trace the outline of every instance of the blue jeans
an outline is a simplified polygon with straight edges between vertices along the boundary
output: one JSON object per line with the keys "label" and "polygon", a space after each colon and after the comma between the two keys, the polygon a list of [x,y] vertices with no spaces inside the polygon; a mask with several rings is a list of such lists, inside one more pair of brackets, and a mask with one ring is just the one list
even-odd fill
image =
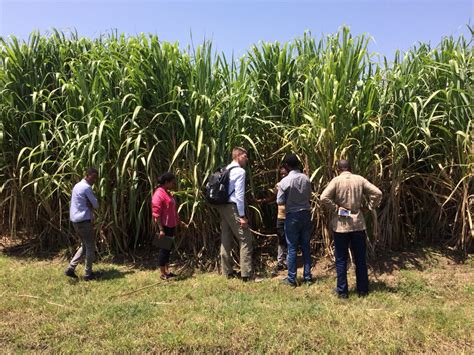
{"label": "blue jeans", "polygon": [[334,238],[337,278],[337,292],[340,294],[348,294],[347,273],[347,264],[349,245],[353,256],[356,270],[356,275],[357,293],[368,293],[368,273],[366,261],[366,235],[365,231],[353,231],[355,232],[341,233],[334,232]]}
{"label": "blue jeans", "polygon": [[304,260],[304,280],[312,280],[311,269],[310,238],[311,238],[312,226],[310,211],[298,211],[300,212],[288,213],[286,214],[285,225],[285,232],[288,248],[287,258],[288,278],[289,282],[296,284],[297,268],[296,258],[297,256],[298,246],[301,246]]}

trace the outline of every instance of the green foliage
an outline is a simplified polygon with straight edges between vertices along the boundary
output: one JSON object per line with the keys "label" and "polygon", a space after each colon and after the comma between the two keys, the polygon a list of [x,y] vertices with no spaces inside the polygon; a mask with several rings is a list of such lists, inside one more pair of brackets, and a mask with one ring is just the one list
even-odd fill
{"label": "green foliage", "polygon": [[[183,218],[193,221],[187,245],[196,254],[215,255],[218,231],[217,214],[203,202],[202,189],[207,177],[215,168],[228,162],[232,145],[243,145],[251,150],[248,201],[253,205],[252,197],[275,186],[277,165],[285,152],[294,151],[299,155],[314,184],[314,207],[315,237],[325,249],[331,244],[327,218],[321,210],[317,198],[334,173],[334,162],[341,157],[350,158],[357,173],[364,175],[383,189],[384,199],[378,214],[368,216],[371,251],[402,246],[419,239],[446,242],[465,252],[472,246],[474,191],[472,173],[474,166],[472,134],[473,128],[472,82],[473,54],[471,39],[446,37],[436,48],[423,43],[405,53],[397,53],[393,63],[379,62],[367,49],[369,36],[353,37],[347,28],[318,41],[309,34],[288,43],[261,43],[237,61],[214,53],[208,41],[194,50],[181,50],[178,45],[160,41],[153,35],[130,37],[114,34],[93,40],[55,31],[48,37],[33,32],[27,42],[21,42],[14,37],[0,42],[0,128],[1,148],[0,175],[3,221],[13,236],[22,231],[38,237],[44,247],[65,243],[69,234],[68,205],[71,188],[88,166],[96,166],[101,173],[97,193],[101,201],[97,222],[102,248],[115,252],[126,252],[143,244],[150,236],[150,198],[158,176],[169,168],[178,174],[180,210]],[[249,213],[253,227],[262,230],[272,225],[268,211],[262,215],[252,208]]]}

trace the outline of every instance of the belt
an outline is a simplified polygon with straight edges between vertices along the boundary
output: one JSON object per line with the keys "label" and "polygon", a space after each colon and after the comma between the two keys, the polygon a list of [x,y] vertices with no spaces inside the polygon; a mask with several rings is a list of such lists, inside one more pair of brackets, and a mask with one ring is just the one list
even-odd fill
{"label": "belt", "polygon": [[86,220],[77,222],[71,222],[74,224],[80,224],[89,222],[90,224],[91,220],[90,219]]}

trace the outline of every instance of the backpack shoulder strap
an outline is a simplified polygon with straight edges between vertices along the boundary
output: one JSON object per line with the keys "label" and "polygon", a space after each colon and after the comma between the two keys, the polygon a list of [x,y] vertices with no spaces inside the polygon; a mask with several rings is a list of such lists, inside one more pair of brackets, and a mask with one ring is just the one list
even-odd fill
{"label": "backpack shoulder strap", "polygon": [[[239,168],[236,166],[232,166],[234,167],[230,167],[229,169],[226,170],[230,173],[231,170],[235,168]],[[232,190],[232,192],[228,193],[228,198],[230,198],[230,196],[236,191],[234,190],[236,189]]]}

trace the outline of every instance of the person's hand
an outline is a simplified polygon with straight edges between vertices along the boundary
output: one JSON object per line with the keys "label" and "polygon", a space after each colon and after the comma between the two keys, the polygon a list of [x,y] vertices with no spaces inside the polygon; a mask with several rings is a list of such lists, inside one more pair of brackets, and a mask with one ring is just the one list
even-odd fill
{"label": "person's hand", "polygon": [[158,236],[160,239],[164,237],[165,237],[165,233],[164,230],[160,230]]}
{"label": "person's hand", "polygon": [[184,221],[180,221],[180,226],[186,229],[189,227],[189,224],[185,223]]}
{"label": "person's hand", "polygon": [[247,218],[243,217],[243,219],[241,216],[240,220],[240,224],[242,228],[244,228],[248,227],[248,222]]}

